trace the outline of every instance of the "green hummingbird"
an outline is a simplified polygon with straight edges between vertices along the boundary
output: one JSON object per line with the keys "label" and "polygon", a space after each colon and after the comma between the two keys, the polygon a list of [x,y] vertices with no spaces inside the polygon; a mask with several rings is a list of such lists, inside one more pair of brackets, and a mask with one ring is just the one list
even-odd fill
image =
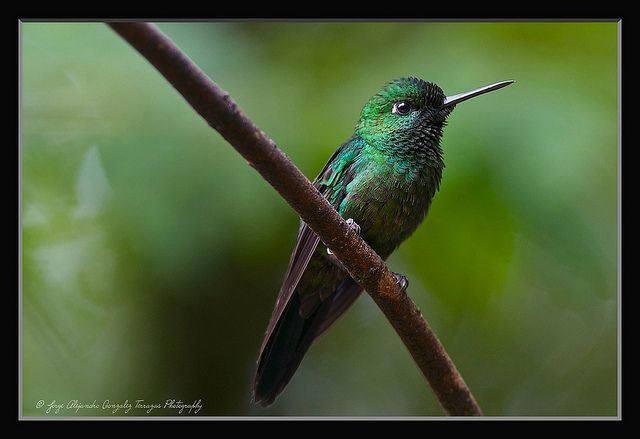
{"label": "green hummingbird", "polygon": [[[413,77],[406,77],[389,82],[365,104],[352,137],[337,149],[314,182],[316,188],[384,260],[406,239],[413,233],[425,217],[434,196],[439,187],[444,167],[443,154],[440,143],[447,118],[457,104],[473,97],[507,86],[515,81],[503,81],[468,92],[447,97],[438,85]],[[253,386],[253,401],[264,406],[271,405],[292,377],[313,341],[330,327],[358,298],[362,290],[318,237],[305,223],[301,222],[295,246],[260,350]],[[403,292],[408,286],[407,277],[394,273]]]}

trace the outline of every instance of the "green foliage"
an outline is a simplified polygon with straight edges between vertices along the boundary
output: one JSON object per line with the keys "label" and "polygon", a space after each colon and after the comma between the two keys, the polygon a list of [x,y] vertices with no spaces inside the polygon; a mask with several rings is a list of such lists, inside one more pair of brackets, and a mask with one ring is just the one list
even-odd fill
{"label": "green foliage", "polygon": [[[296,236],[297,217],[277,195],[182,99],[147,62],[103,24],[23,24],[22,153],[23,285],[23,410],[26,415],[44,415],[36,401],[203,399],[202,415],[440,415],[439,406],[396,335],[369,298],[365,296],[311,351],[283,396],[268,410],[250,406],[250,380],[259,346]],[[487,415],[614,415],[617,407],[617,26],[612,23],[169,23],[160,25],[292,158],[313,179],[336,147],[350,136],[365,101],[390,79],[414,75],[434,82],[449,95],[508,78],[517,84],[460,105],[451,116],[442,141],[446,164],[441,189],[423,226],[388,260],[393,269],[410,277],[410,293],[444,343]],[[103,409],[78,414],[106,415]]]}

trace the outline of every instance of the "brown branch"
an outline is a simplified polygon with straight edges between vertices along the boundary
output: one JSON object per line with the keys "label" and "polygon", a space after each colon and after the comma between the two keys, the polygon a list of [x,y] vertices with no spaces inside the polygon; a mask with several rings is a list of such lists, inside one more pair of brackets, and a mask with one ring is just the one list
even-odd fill
{"label": "brown branch", "polygon": [[444,348],[410,297],[399,289],[394,277],[380,257],[351,229],[337,212],[289,159],[238,107],[231,97],[209,78],[167,37],[155,25],[144,23],[130,23],[120,22],[107,24],[146,58],[206,121],[228,141],[277,191],[340,260],[353,278],[365,289],[389,320],[431,386],[446,413],[453,415],[482,415],[481,410]]}

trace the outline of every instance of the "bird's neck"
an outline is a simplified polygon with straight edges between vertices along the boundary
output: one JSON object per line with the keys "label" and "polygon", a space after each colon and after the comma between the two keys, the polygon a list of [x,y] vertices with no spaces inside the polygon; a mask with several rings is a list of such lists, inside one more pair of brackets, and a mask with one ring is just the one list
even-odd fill
{"label": "bird's neck", "polygon": [[368,135],[364,133],[355,133],[364,139],[366,144],[385,159],[396,170],[408,178],[418,180],[426,180],[434,186],[437,191],[444,167],[443,152],[440,146],[444,123],[433,125],[418,130],[414,129],[410,131],[397,131],[380,135]]}

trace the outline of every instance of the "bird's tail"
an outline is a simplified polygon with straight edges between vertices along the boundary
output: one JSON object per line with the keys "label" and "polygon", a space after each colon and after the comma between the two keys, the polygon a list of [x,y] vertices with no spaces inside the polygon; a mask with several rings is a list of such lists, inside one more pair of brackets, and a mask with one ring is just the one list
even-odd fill
{"label": "bird's tail", "polygon": [[282,391],[297,369],[312,341],[309,336],[309,319],[305,319],[299,315],[300,300],[298,296],[294,295],[273,333],[258,361],[258,366],[254,381],[253,396],[254,402],[266,407],[272,404],[278,394]]}
{"label": "bird's tail", "polygon": [[337,289],[334,294],[318,307],[311,316],[304,318],[299,313],[301,301],[297,293],[293,295],[277,325],[266,344],[259,358],[253,386],[253,401],[265,407],[271,405],[291,379],[313,341],[327,329],[355,300],[359,296],[361,289],[352,279],[348,278]]}

